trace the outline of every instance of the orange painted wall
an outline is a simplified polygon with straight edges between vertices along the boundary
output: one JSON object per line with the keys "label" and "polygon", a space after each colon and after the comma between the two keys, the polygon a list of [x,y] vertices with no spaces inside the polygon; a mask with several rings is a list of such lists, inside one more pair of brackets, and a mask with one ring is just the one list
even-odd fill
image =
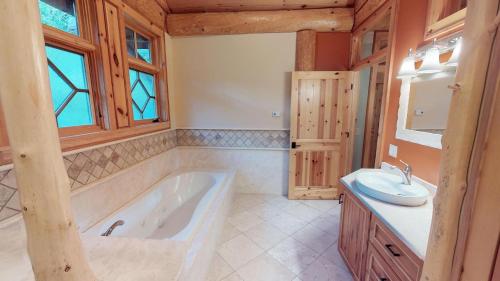
{"label": "orange painted wall", "polygon": [[[388,110],[384,127],[382,149],[382,160],[389,163],[400,166],[399,159],[411,164],[415,175],[436,185],[438,180],[441,151],[440,150],[400,140],[395,139],[396,126],[399,103],[401,80],[396,79],[396,75],[403,60],[406,56],[409,48],[415,48],[423,42],[427,7],[427,1],[399,1],[398,13],[396,19],[396,23],[393,55],[391,59],[391,76],[389,82],[389,99]],[[393,144],[398,146],[398,160],[388,155],[389,144]]]}
{"label": "orange painted wall", "polygon": [[316,38],[316,52],[315,69],[318,71],[348,70],[349,68],[350,45],[351,37],[351,33],[331,32],[318,32]]}

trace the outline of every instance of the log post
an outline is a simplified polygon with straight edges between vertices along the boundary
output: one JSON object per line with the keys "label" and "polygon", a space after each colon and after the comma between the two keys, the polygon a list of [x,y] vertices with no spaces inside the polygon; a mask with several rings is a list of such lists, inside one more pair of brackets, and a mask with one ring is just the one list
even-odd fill
{"label": "log post", "polygon": [[312,30],[302,30],[297,32],[296,39],[296,71],[315,71],[316,46],[316,31]]}
{"label": "log post", "polygon": [[71,210],[69,181],[63,161],[52,103],[42,29],[37,0],[16,0],[14,1],[0,1],[0,48],[2,52],[2,61],[0,65],[0,101],[4,114],[9,142],[11,149],[27,236],[28,251],[36,281],[92,281],[96,280],[87,263]]}
{"label": "log post", "polygon": [[434,206],[433,217],[421,281],[433,281],[456,280],[451,278],[453,266],[457,266],[461,270],[461,260],[456,260],[457,240],[459,231],[468,231],[465,229],[461,229],[460,220],[464,205],[464,198],[466,194],[473,191],[475,182],[468,178],[473,148],[476,135],[481,104],[485,90],[485,84],[495,33],[489,30],[493,25],[498,10],[499,0],[483,0],[479,1],[468,1],[467,13],[464,31],[464,42],[456,77],[456,87],[451,101],[447,127],[443,140],[442,158],[437,193],[434,199]]}

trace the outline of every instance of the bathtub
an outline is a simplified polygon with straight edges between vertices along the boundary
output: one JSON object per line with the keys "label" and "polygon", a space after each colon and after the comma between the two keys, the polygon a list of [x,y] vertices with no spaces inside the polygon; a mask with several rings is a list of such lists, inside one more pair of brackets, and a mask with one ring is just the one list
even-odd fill
{"label": "bathtub", "polygon": [[122,237],[138,239],[168,240],[186,244],[185,260],[182,262],[183,266],[180,271],[178,280],[204,280],[209,264],[217,243],[216,239],[222,230],[224,221],[231,203],[233,194],[232,182],[234,178],[234,172],[230,171],[183,171],[175,173],[159,181],[145,192],[115,212],[84,231],[84,235],[100,236],[112,225],[117,221],[121,220],[125,223],[116,227],[110,235],[113,239]]}

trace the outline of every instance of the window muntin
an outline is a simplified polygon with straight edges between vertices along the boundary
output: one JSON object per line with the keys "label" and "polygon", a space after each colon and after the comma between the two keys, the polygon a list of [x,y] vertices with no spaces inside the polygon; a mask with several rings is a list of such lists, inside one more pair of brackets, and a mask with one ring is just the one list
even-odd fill
{"label": "window muntin", "polygon": [[130,68],[129,73],[131,92],[133,115],[134,120],[136,121],[152,119],[156,119],[158,115],[157,112],[157,102],[155,88],[155,79],[154,75]]}
{"label": "window muntin", "polygon": [[90,92],[88,85],[87,67],[84,55],[78,53],[65,50],[47,45],[46,48],[50,84],[55,113],[58,126],[60,128],[79,126],[89,126],[95,123]]}
{"label": "window muntin", "polygon": [[151,64],[152,63],[151,40],[144,36],[127,27],[125,30],[126,36],[127,51],[130,56],[141,60]]}
{"label": "window muntin", "polygon": [[78,25],[78,20],[75,0],[38,0],[40,12],[41,22],[46,25],[63,31],[78,36],[80,32]]}

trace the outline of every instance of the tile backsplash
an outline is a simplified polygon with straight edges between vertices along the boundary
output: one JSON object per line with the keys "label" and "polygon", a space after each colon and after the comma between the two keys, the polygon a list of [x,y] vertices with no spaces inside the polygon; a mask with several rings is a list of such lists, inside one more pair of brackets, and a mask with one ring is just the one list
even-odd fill
{"label": "tile backsplash", "polygon": [[[122,141],[70,154],[64,155],[63,158],[70,182],[72,191],[125,169],[154,156],[178,146],[188,146],[246,148],[285,149],[289,147],[289,130],[243,130],[221,129],[177,129]],[[14,169],[0,171],[0,221],[18,214],[21,208],[18,195]]]}
{"label": "tile backsplash", "polygon": [[177,141],[179,146],[195,146],[218,147],[259,148],[289,148],[289,140],[290,138],[288,130],[243,130],[221,129],[177,129]]}
{"label": "tile backsplash", "polygon": [[[151,157],[176,147],[177,138],[175,129],[166,132],[149,135],[124,141],[63,156],[64,161],[70,182],[71,189],[73,190],[96,181],[140,162]],[[3,171],[0,172],[0,221],[8,218],[20,212],[20,207],[17,189],[14,169]]]}

